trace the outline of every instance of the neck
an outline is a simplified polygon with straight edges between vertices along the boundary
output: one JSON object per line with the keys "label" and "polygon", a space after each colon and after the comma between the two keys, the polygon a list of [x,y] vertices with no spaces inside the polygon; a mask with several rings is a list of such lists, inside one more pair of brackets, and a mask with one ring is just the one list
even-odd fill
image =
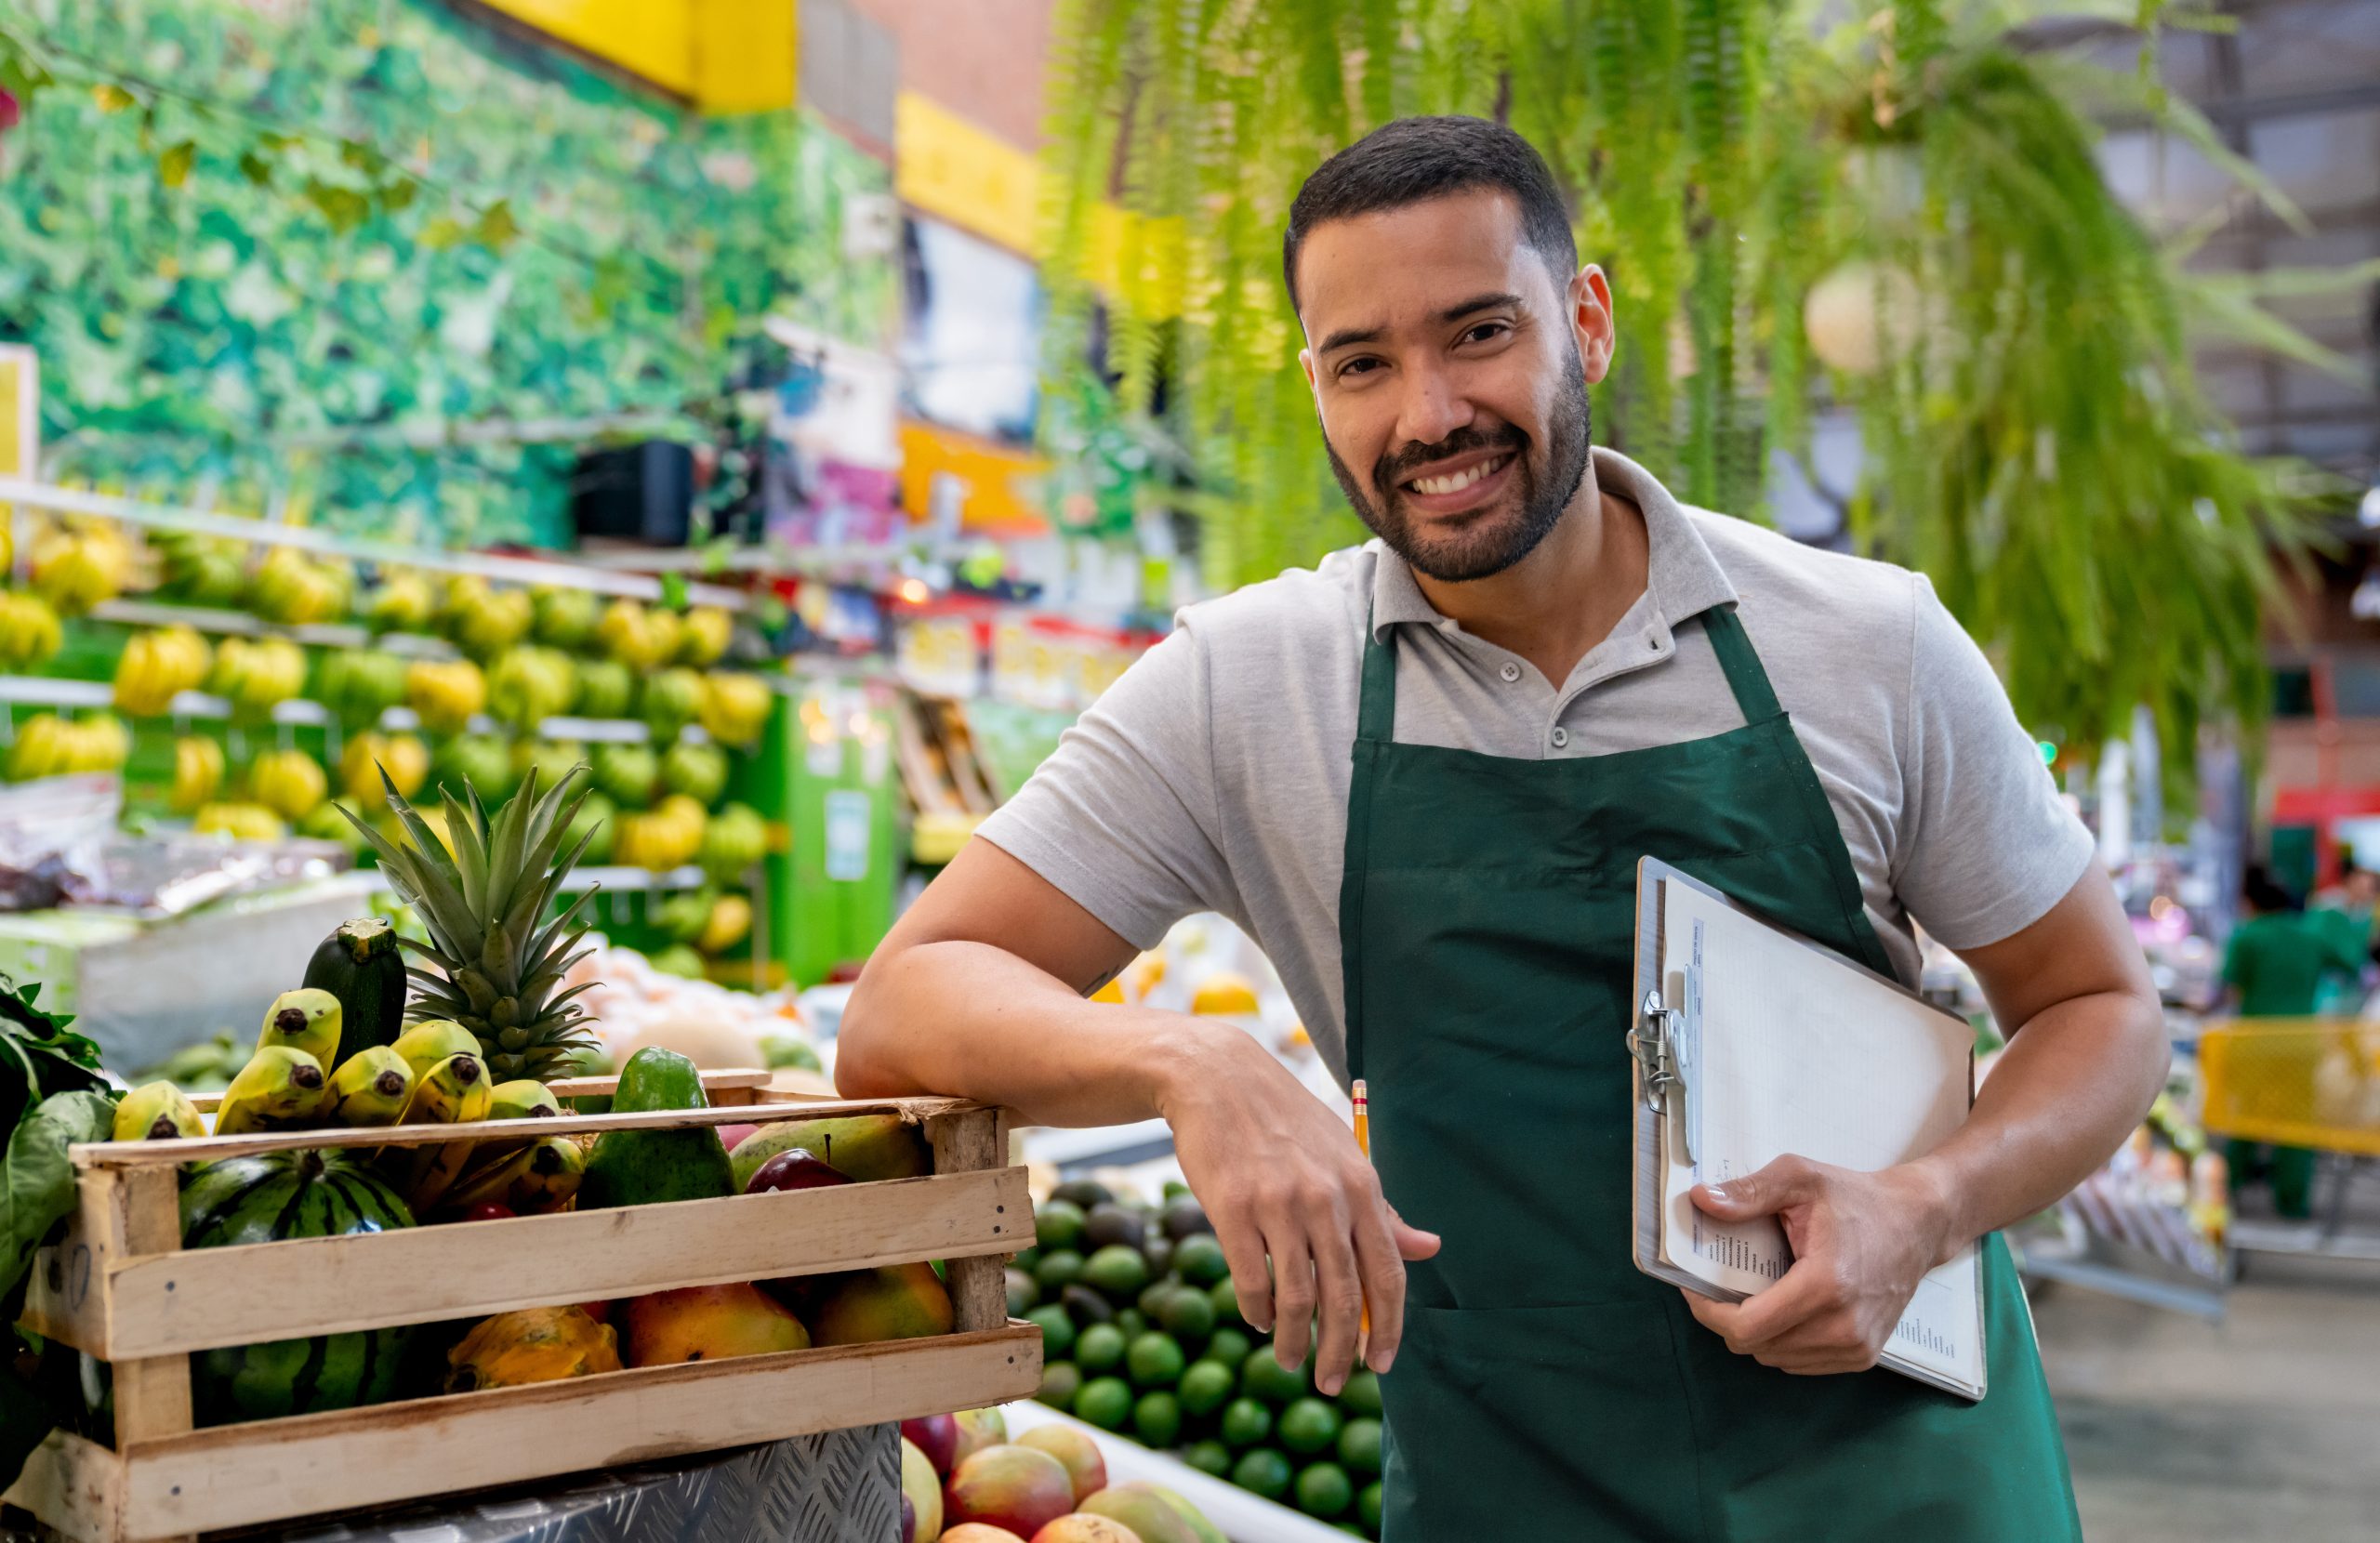
{"label": "neck", "polygon": [[1603,641],[1647,587],[1649,542],[1642,513],[1627,500],[1601,492],[1591,463],[1571,503],[1537,547],[1518,564],[1488,578],[1448,583],[1414,572],[1415,581],[1435,609],[1475,636],[1521,656],[1558,687],[1585,654]]}

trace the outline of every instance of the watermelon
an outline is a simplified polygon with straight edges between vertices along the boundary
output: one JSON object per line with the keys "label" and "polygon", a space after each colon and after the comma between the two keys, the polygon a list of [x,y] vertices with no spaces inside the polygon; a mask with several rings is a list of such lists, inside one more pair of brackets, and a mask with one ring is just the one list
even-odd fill
{"label": "watermelon", "polygon": [[[296,1238],[369,1233],[415,1224],[400,1196],[344,1152],[300,1151],[225,1159],[198,1168],[181,1194],[184,1247],[229,1246]],[[396,1391],[408,1328],[399,1326],[210,1350],[192,1355],[193,1411],[197,1424],[209,1425],[344,1408],[387,1400]]]}

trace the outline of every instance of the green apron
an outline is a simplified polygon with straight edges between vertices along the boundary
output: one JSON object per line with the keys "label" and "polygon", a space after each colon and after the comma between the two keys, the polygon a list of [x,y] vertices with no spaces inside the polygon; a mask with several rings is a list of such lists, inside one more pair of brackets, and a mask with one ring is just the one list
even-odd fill
{"label": "green apron", "polygon": [[1350,1075],[1368,1080],[1373,1154],[1388,1197],[1411,1224],[1443,1235],[1440,1256],[1409,1267],[1406,1343],[1383,1385],[1388,1433],[1384,1505],[1388,1543],[1450,1543],[1527,1537],[1798,1543],[2054,1543],[2081,1537],[2067,1467],[2027,1308],[2003,1240],[1985,1240],[1990,1392],[1974,1404],[1884,1370],[1822,1378],[1792,1377],[1737,1354],[1689,1315],[1680,1291],[1640,1273],[1631,1258],[1632,1061],[1627,1050],[1638,859],[1660,856],[1769,917],[1889,974],[1827,798],[1732,609],[1703,620],[1747,724],[1711,738],[1597,757],[1529,760],[1394,742],[1396,644],[1367,639],[1341,902]]}

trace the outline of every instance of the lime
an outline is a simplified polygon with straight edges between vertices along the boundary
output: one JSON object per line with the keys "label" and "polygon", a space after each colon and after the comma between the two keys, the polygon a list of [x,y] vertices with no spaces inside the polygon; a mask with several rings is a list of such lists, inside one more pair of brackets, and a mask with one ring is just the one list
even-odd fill
{"label": "lime", "polygon": [[1038,1286],[1046,1294],[1056,1295],[1083,1273],[1085,1262],[1081,1255],[1071,1250],[1061,1249],[1045,1253],[1037,1265],[1034,1273]]}
{"label": "lime", "polygon": [[1043,1251],[1035,1246],[1022,1250],[1011,1259],[1011,1265],[1030,1274],[1035,1273]]}
{"label": "lime", "polygon": [[1210,1233],[1196,1233],[1180,1240],[1176,1246],[1172,1261],[1173,1268],[1184,1282],[1202,1287],[1210,1287],[1229,1278],[1229,1266],[1221,1244]]}
{"label": "lime", "polygon": [[1019,1318],[1038,1302],[1039,1296],[1038,1285],[1029,1273],[1010,1266],[1004,1273],[1008,1315]]}
{"label": "lime", "polygon": [[1382,1510],[1382,1483],[1375,1480],[1364,1487],[1356,1497],[1357,1516],[1364,1525],[1377,1533],[1381,1525]]}
{"label": "lime", "polygon": [[1085,1283],[1118,1300],[1130,1300],[1146,1286],[1148,1279],[1148,1263],[1138,1249],[1124,1244],[1114,1244],[1101,1248],[1088,1258],[1080,1275]]}
{"label": "lime", "polygon": [[1183,1375],[1177,1390],[1183,1410],[1193,1417],[1204,1417],[1220,1408],[1230,1400],[1235,1381],[1229,1368],[1210,1361],[1201,1361],[1189,1365]]}
{"label": "lime", "polygon": [[1369,1369],[1358,1369],[1350,1378],[1341,1391],[1340,1400],[1343,1411],[1351,1418],[1377,1418],[1382,1414],[1378,1375]]}
{"label": "lime", "polygon": [[1317,1397],[1302,1397],[1289,1404],[1279,1418],[1277,1431],[1280,1444],[1295,1455],[1310,1456],[1326,1451],[1340,1438],[1342,1419],[1334,1405]]}
{"label": "lime", "polygon": [[1281,1500],[1291,1487],[1292,1472],[1288,1459],[1279,1452],[1267,1448],[1257,1448],[1243,1455],[1235,1466],[1231,1476],[1234,1483],[1267,1499]]}
{"label": "lime", "polygon": [[1233,1283],[1227,1276],[1209,1288],[1210,1300],[1214,1309],[1217,1323],[1221,1325],[1244,1325],[1245,1320],[1239,1310]]}
{"label": "lime", "polygon": [[1130,1388],[1121,1378],[1103,1376],[1081,1385],[1074,1401],[1073,1413],[1086,1422],[1105,1430],[1121,1431],[1130,1415],[1133,1400]]}
{"label": "lime", "polygon": [[1161,1450],[1171,1447],[1179,1439],[1183,1421],[1183,1411],[1175,1394],[1168,1390],[1145,1393],[1135,1405],[1132,1412],[1133,1429],[1140,1441],[1151,1448]]}
{"label": "lime", "polygon": [[1298,1475],[1295,1484],[1296,1503],[1301,1510],[1319,1518],[1333,1518],[1347,1510],[1354,1499],[1353,1486],[1347,1472],[1335,1463],[1325,1461],[1313,1464]]}
{"label": "lime", "polygon": [[1232,1467],[1230,1450],[1220,1441],[1210,1439],[1194,1444],[1183,1455],[1184,1460],[1193,1468],[1217,1478],[1227,1478]]}
{"label": "lime", "polygon": [[1270,1409],[1259,1401],[1243,1397],[1233,1401],[1223,1409],[1219,1427],[1220,1438],[1228,1445],[1236,1448],[1255,1446],[1267,1439],[1271,1433],[1273,1422]]}
{"label": "lime", "polygon": [[1169,1180],[1162,1185],[1162,1198],[1169,1202],[1192,1194],[1191,1189],[1185,1182],[1176,1180]]}
{"label": "lime", "polygon": [[1126,1358],[1128,1374],[1134,1384],[1141,1387],[1172,1387],[1183,1375],[1185,1359],[1179,1346],[1163,1332],[1151,1331],[1138,1336],[1130,1342]]}
{"label": "lime", "polygon": [[1347,1422],[1341,1432],[1338,1444],[1339,1462],[1353,1473],[1378,1474],[1382,1469],[1382,1427],[1377,1419],[1358,1418]]}
{"label": "lime", "polygon": [[1262,1346],[1252,1351],[1242,1365],[1239,1386],[1243,1394],[1261,1399],[1275,1405],[1284,1405],[1306,1393],[1310,1387],[1303,1368],[1284,1368],[1276,1359],[1272,1346]]}
{"label": "lime", "polygon": [[1036,1395],[1038,1401],[1062,1410],[1069,1407],[1082,1386],[1081,1372],[1072,1362],[1054,1361],[1047,1364],[1041,1385]]}
{"label": "lime", "polygon": [[1083,1330],[1075,1344],[1075,1359],[1087,1374],[1098,1375],[1112,1371],[1123,1361],[1128,1342],[1122,1331],[1113,1325],[1094,1325]]}
{"label": "lime", "polygon": [[1125,1333],[1128,1339],[1135,1339],[1149,1330],[1150,1325],[1147,1318],[1135,1308],[1125,1308],[1117,1312],[1114,1321],[1117,1326]]}
{"label": "lime", "polygon": [[1037,1243],[1040,1247],[1050,1250],[1073,1250],[1084,1227],[1085,1214],[1081,1208],[1064,1200],[1052,1199],[1037,1209],[1036,1220]]}
{"label": "lime", "polygon": [[1078,1338],[1076,1328],[1063,1307],[1051,1305],[1036,1308],[1025,1315],[1027,1321],[1040,1327],[1043,1336],[1045,1363],[1067,1359],[1075,1349]]}
{"label": "lime", "polygon": [[1193,1342],[1204,1341],[1214,1329],[1215,1322],[1212,1305],[1202,1293],[1185,1288],[1175,1288],[1160,1305],[1157,1320],[1165,1329],[1178,1339]]}
{"label": "lime", "polygon": [[1225,1326],[1215,1329],[1207,1345],[1203,1358],[1220,1362],[1236,1373],[1253,1347],[1250,1338],[1240,1329]]}

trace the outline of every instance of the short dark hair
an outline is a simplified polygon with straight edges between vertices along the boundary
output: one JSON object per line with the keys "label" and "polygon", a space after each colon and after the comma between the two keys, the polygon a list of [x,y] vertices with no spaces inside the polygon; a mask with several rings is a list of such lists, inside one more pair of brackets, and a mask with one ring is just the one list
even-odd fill
{"label": "short dark hair", "polygon": [[1495,188],[1510,193],[1519,204],[1525,243],[1554,270],[1557,284],[1566,284],[1578,268],[1567,206],[1545,161],[1524,138],[1502,125],[1473,116],[1413,116],[1387,123],[1328,159],[1304,181],[1291,207],[1284,238],[1284,277],[1294,308],[1298,303],[1296,263],[1303,238],[1324,222],[1404,206],[1478,188]]}
{"label": "short dark hair", "polygon": [[2260,863],[2249,864],[2243,876],[2242,897],[2255,910],[2268,914],[2294,912],[2301,908],[2301,903],[2295,895],[2281,884],[2269,867]]}

